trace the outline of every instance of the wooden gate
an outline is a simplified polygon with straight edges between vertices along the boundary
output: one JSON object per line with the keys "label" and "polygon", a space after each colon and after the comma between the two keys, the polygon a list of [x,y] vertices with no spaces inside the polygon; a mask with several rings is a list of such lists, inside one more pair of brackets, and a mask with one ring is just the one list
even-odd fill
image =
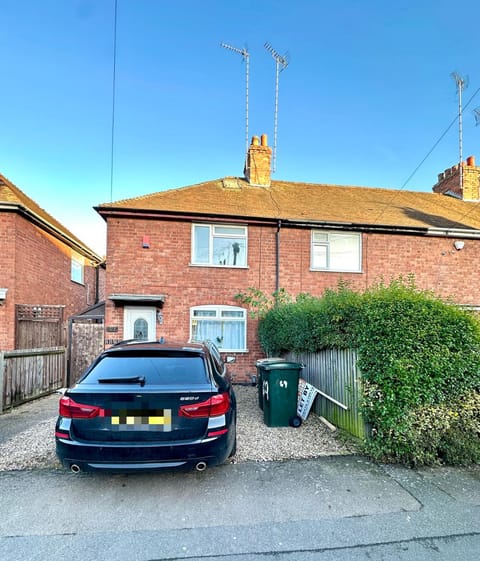
{"label": "wooden gate", "polygon": [[77,381],[86,369],[104,348],[104,324],[91,320],[77,318],[71,322],[69,331],[70,333],[69,350],[70,354],[69,359],[67,379],[67,385],[72,385]]}
{"label": "wooden gate", "polygon": [[47,348],[65,345],[65,336],[63,322],[64,306],[40,305],[16,305],[15,349]]}

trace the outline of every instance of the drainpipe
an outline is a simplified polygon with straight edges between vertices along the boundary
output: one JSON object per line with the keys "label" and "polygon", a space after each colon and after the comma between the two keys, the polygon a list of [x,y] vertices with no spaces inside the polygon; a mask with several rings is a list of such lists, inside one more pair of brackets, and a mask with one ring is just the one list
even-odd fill
{"label": "drainpipe", "polygon": [[280,238],[281,220],[278,220],[276,235],[276,268],[275,285],[275,289],[277,293],[280,289],[279,283],[280,273]]}

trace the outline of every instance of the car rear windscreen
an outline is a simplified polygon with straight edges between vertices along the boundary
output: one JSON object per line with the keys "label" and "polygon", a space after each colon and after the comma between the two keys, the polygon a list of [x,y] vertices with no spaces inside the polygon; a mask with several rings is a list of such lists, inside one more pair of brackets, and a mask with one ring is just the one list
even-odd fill
{"label": "car rear windscreen", "polygon": [[208,382],[204,360],[199,355],[183,356],[137,356],[120,355],[116,356],[108,356],[102,359],[82,381],[89,384],[97,382],[102,383],[110,379],[121,384],[123,379],[144,378],[144,385],[203,385]]}

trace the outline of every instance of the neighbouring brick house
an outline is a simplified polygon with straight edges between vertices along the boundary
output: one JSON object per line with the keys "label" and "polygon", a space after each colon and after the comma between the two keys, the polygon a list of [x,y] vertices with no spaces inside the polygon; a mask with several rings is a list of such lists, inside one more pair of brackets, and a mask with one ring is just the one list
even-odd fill
{"label": "neighbouring brick house", "polygon": [[471,157],[463,167],[463,181],[470,203],[461,199],[458,166],[440,175],[434,193],[292,182],[270,179],[271,150],[263,135],[261,141],[255,136],[248,153],[244,177],[229,177],[98,206],[97,210],[107,223],[106,344],[112,344],[124,338],[211,339],[217,342],[225,354],[237,357],[232,369],[237,381],[248,381],[256,371],[255,363],[263,354],[256,337],[257,324],[234,297],[239,292],[254,286],[268,295],[281,288],[293,295],[304,292],[320,296],[326,288],[337,286],[340,280],[347,281],[354,288],[362,290],[379,281],[413,273],[418,286],[467,306],[479,306],[480,214],[479,200],[480,170]]}
{"label": "neighbouring brick house", "polygon": [[[104,299],[105,273],[103,260],[4,176],[0,175],[0,352],[29,347],[53,346],[51,339],[58,336],[64,345],[68,317],[82,311],[99,300]],[[22,333],[22,321],[31,323],[27,334]],[[45,329],[53,322],[59,326],[57,330]]]}

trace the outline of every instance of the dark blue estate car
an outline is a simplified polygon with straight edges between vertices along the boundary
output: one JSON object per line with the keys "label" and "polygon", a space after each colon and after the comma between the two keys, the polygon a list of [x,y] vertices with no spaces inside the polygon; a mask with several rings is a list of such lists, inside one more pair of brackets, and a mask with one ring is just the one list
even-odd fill
{"label": "dark blue estate car", "polygon": [[198,470],[222,463],[236,452],[236,399],[226,368],[216,347],[211,343],[168,344],[159,342],[128,341],[117,345],[101,353],[78,382],[61,396],[55,432],[57,456],[65,467],[75,472],[99,470],[122,472],[187,467],[194,467]]}

